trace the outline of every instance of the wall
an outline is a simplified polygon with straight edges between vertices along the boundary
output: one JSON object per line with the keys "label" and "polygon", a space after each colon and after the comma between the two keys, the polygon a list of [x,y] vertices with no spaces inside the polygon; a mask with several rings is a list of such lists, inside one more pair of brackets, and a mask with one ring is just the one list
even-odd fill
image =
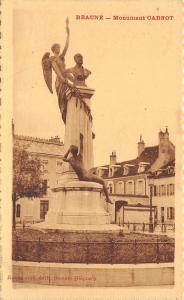
{"label": "wall", "polygon": [[131,264],[111,265],[107,264],[99,265],[73,264],[49,263],[17,262],[13,262],[13,282],[19,282],[24,283],[69,286],[108,287],[122,287],[128,286],[132,287],[141,286],[169,286],[174,285],[174,263],[148,264],[141,264],[135,265]]}
{"label": "wall", "polygon": [[43,165],[42,168],[43,173],[42,178],[47,181],[48,189],[47,195],[42,198],[34,198],[30,199],[26,198],[21,198],[16,203],[21,205],[21,214],[20,218],[16,218],[17,221],[21,221],[31,219],[34,221],[40,221],[40,200],[49,200],[51,195],[50,189],[57,186],[59,184],[61,173],[61,169],[62,159],[64,148],[62,142],[58,143],[55,143],[48,140],[25,137],[20,137],[15,135],[14,143],[18,142],[19,146],[27,146],[26,150],[32,154],[37,156],[41,161]]}
{"label": "wall", "polygon": [[[166,191],[166,195],[154,196],[153,197],[153,205],[157,206],[158,210],[158,222],[161,222],[161,207],[164,207],[164,217],[165,221],[171,223],[175,221],[173,220],[167,219],[167,207],[175,207],[175,195],[167,195],[167,189]],[[157,186],[166,185],[166,186],[170,184],[175,184],[175,177],[173,176],[169,176],[171,177],[167,177],[156,179],[154,179],[154,185]]]}

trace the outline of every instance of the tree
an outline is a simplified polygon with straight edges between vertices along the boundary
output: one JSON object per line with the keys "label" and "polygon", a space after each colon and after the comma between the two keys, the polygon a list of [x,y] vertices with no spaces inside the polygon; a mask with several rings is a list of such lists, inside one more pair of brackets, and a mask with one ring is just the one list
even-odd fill
{"label": "tree", "polygon": [[12,191],[13,217],[13,227],[15,230],[16,224],[16,202],[19,198],[24,197],[29,197],[27,198],[36,197],[40,197],[46,194],[47,188],[42,177],[42,166],[41,162],[36,155],[31,155],[27,150],[27,146],[22,146],[16,141],[13,148],[13,187]]}

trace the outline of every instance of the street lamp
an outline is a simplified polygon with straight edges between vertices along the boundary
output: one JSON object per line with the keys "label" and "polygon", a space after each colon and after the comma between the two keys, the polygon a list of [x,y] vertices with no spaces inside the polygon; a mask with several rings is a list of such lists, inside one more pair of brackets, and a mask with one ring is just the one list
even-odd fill
{"label": "street lamp", "polygon": [[153,183],[149,183],[149,185],[150,191],[149,189],[150,194],[149,192],[150,198],[149,197],[150,201],[150,208],[149,223],[149,232],[152,233],[153,233],[154,230],[152,229],[154,229],[153,224],[153,210],[152,203],[153,191],[154,185]]}

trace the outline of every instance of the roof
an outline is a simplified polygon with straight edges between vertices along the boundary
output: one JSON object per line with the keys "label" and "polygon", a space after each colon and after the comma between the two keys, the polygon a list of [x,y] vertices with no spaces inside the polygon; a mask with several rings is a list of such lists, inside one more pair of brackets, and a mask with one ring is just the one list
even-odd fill
{"label": "roof", "polygon": [[38,154],[44,156],[57,156],[55,157],[62,156],[63,154],[64,148],[63,141],[62,143],[58,137],[48,139],[33,137],[26,136],[20,135],[14,135],[14,141],[28,146],[28,150],[29,152]]}
{"label": "roof", "polygon": [[40,143],[52,144],[59,145],[63,145],[63,143],[64,142],[60,141],[59,137],[56,137],[52,138],[52,137],[49,139],[35,137],[20,135],[14,135],[15,139],[19,140],[30,141]]}
{"label": "roof", "polygon": [[164,165],[158,170],[149,176],[151,178],[155,178],[170,177],[175,176],[175,160],[173,160]]}
{"label": "roof", "polygon": [[175,159],[173,159],[173,160],[162,166],[159,170],[164,170],[170,167],[175,167]]}
{"label": "roof", "polygon": [[[138,173],[139,164],[142,162],[147,163],[145,166],[143,173],[147,172],[152,164],[154,163],[158,156],[159,150],[159,146],[157,145],[158,146],[146,147],[145,148],[141,154],[136,158],[132,160],[125,161],[116,163],[116,165],[120,165],[121,167],[122,168],[117,167],[119,168],[115,169],[113,176],[109,177],[109,171],[108,169],[104,171],[103,176],[103,178],[113,178],[124,177],[134,175],[141,174],[140,172]],[[129,167],[129,171],[127,175],[123,175],[123,167],[126,165],[133,165]],[[109,165],[105,165],[101,167],[108,167],[109,169]],[[97,168],[93,168],[94,173],[95,172]]]}

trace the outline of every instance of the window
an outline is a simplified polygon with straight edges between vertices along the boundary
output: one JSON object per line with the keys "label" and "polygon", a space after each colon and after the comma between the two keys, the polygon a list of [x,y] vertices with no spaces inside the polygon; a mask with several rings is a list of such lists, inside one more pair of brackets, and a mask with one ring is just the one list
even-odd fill
{"label": "window", "polygon": [[145,193],[144,188],[144,181],[142,180],[138,180],[137,183],[137,189],[136,194],[141,195],[143,195]]}
{"label": "window", "polygon": [[159,196],[159,185],[157,185],[155,186],[156,192],[155,196]]}
{"label": "window", "polygon": [[49,164],[48,163],[48,160],[44,160],[41,162],[45,165]]}
{"label": "window", "polygon": [[174,184],[170,184],[170,195],[174,195],[175,191],[175,187]]}
{"label": "window", "polygon": [[110,194],[114,193],[114,190],[113,183],[109,182],[111,183],[108,183],[107,187],[108,185],[108,190]]}
{"label": "window", "polygon": [[133,186],[133,181],[128,181],[126,184],[126,194],[133,194],[134,193]]}
{"label": "window", "polygon": [[145,165],[141,164],[140,164],[138,168],[138,173],[144,172],[145,170]]}
{"label": "window", "polygon": [[60,161],[56,161],[56,172],[61,172],[62,163],[64,162]]}
{"label": "window", "polygon": [[62,161],[57,161],[57,167],[61,167],[62,165]]}
{"label": "window", "polygon": [[41,220],[45,219],[45,216],[48,210],[49,206],[49,201],[47,200],[41,200],[40,203],[40,219],[43,219]]}
{"label": "window", "polygon": [[154,185],[153,196],[157,196],[157,187],[158,186]]}
{"label": "window", "polygon": [[113,175],[113,168],[110,168],[109,171],[109,176],[112,177]]}
{"label": "window", "polygon": [[161,185],[161,196],[167,195],[166,194],[166,185]]}
{"label": "window", "polygon": [[161,186],[159,184],[158,189],[158,196],[161,196]]}
{"label": "window", "polygon": [[47,167],[48,165],[48,160],[42,160],[42,170],[44,173],[48,173]]}
{"label": "window", "polygon": [[171,185],[167,184],[167,196],[171,195],[170,194],[170,186]]}
{"label": "window", "polygon": [[19,218],[20,218],[20,212],[21,208],[20,204],[17,204],[16,209],[16,217]]}
{"label": "window", "polygon": [[165,221],[164,212],[164,207],[161,207],[161,222],[163,223]]}
{"label": "window", "polygon": [[129,171],[129,167],[128,166],[124,166],[123,169],[123,175],[128,175]]}
{"label": "window", "polygon": [[175,208],[173,207],[167,207],[167,219],[175,219]]}
{"label": "window", "polygon": [[120,181],[119,181],[117,186],[118,190],[118,194],[123,194],[124,192],[124,182]]}
{"label": "window", "polygon": [[170,166],[167,168],[168,175],[169,174],[173,174],[174,172],[174,168]]}
{"label": "window", "polygon": [[156,206],[155,210],[155,214],[154,219],[155,217],[155,222],[157,222],[158,216],[158,211]]}
{"label": "window", "polygon": [[46,195],[47,194],[48,182],[46,179],[44,181],[43,179],[42,185],[42,189],[43,195]]}

